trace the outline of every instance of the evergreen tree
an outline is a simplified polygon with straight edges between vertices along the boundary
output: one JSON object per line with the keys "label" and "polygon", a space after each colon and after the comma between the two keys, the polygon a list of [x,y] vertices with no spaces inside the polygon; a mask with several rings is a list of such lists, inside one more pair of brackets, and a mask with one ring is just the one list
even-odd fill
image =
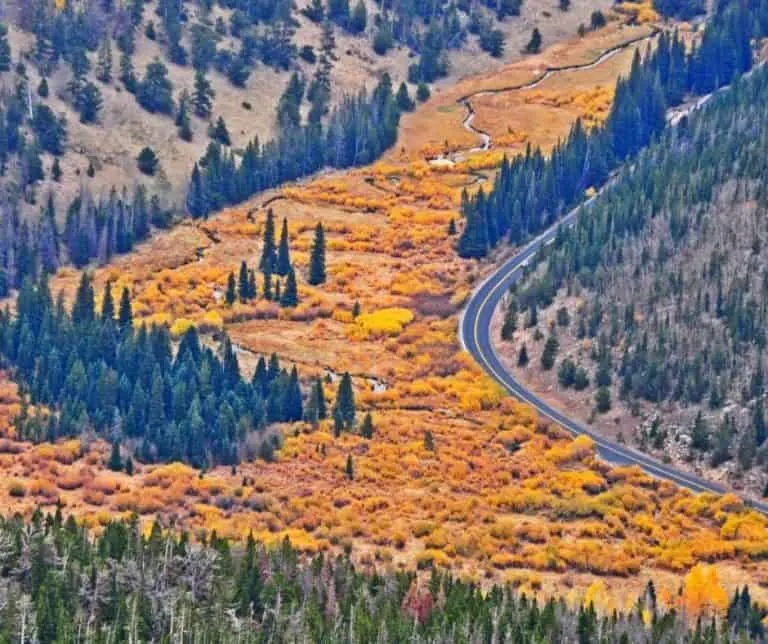
{"label": "evergreen tree", "polygon": [[267,271],[271,274],[275,272],[277,263],[277,257],[275,245],[275,234],[274,215],[270,207],[267,212],[264,231],[262,253],[259,268],[266,275]]}
{"label": "evergreen tree", "polygon": [[156,57],[152,62],[147,65],[145,75],[137,89],[137,99],[140,105],[150,113],[172,114],[174,107],[172,83],[168,77],[168,68]]}
{"label": "evergreen tree", "polygon": [[541,367],[545,370],[550,370],[554,365],[556,356],[558,349],[558,342],[554,334],[550,334],[545,344],[541,357]]}
{"label": "evergreen tree", "polygon": [[238,278],[238,291],[240,300],[244,302],[251,299],[250,289],[249,274],[246,262],[242,260],[240,267]]}
{"label": "evergreen tree", "polygon": [[325,248],[325,238],[323,226],[320,221],[315,227],[314,238],[311,250],[308,281],[312,286],[320,285],[326,281]]}
{"label": "evergreen tree", "polygon": [[225,296],[225,300],[228,306],[232,306],[236,300],[237,296],[237,290],[235,278],[234,273],[230,272],[228,278]]}
{"label": "evergreen tree", "polygon": [[148,147],[144,147],[140,152],[137,158],[137,165],[140,171],[145,175],[152,176],[157,172],[159,165],[159,161],[154,151]]}
{"label": "evergreen tree", "polygon": [[214,126],[210,129],[209,136],[222,145],[229,146],[231,145],[231,139],[223,117],[219,116]]}
{"label": "evergreen tree", "polygon": [[538,28],[534,28],[530,39],[526,47],[525,51],[532,54],[537,53],[541,50],[542,38]]}
{"label": "evergreen tree", "polygon": [[112,82],[113,76],[113,59],[110,39],[108,37],[103,40],[99,49],[96,70],[96,78],[103,83],[108,84]]}
{"label": "evergreen tree", "polygon": [[120,445],[118,441],[112,441],[111,452],[108,466],[110,470],[117,472],[122,471],[123,467],[120,452]]}
{"label": "evergreen tree", "polygon": [[104,292],[102,299],[101,318],[102,322],[106,322],[108,321],[113,322],[115,317],[115,308],[112,293],[112,286],[111,281],[107,281],[105,285]]}
{"label": "evergreen tree", "polygon": [[691,434],[691,450],[707,451],[710,446],[709,430],[701,412],[699,410],[694,422]]}
{"label": "evergreen tree", "polygon": [[340,381],[335,404],[334,413],[338,410],[338,413],[342,421],[344,428],[349,429],[354,427],[356,413],[354,392],[352,384],[352,380],[349,372],[345,372]]}
{"label": "evergreen tree", "polygon": [[276,273],[281,276],[287,276],[292,267],[290,256],[289,238],[288,229],[287,218],[283,219],[281,234],[277,254]]}
{"label": "evergreen tree", "polygon": [[192,141],[193,135],[191,127],[191,122],[189,112],[190,108],[191,98],[186,88],[181,94],[178,103],[178,109],[175,122],[178,132],[180,138],[188,142]]}
{"label": "evergreen tree", "polygon": [[528,358],[527,348],[525,344],[523,344],[520,349],[517,362],[518,367],[523,367],[523,368],[527,366],[529,362],[529,356]]}
{"label": "evergreen tree", "polygon": [[11,70],[12,62],[12,57],[11,48],[8,39],[8,28],[6,24],[0,22],[0,72],[7,72]]}
{"label": "evergreen tree", "polygon": [[101,93],[97,86],[91,82],[87,82],[83,86],[81,90],[76,97],[75,106],[80,115],[80,122],[84,124],[94,123],[98,118],[99,113],[103,106],[103,101]]}
{"label": "evergreen tree", "polygon": [[121,54],[119,65],[120,69],[120,80],[125,88],[130,93],[136,93],[138,86],[138,82],[130,55],[125,52]]}
{"label": "evergreen tree", "polygon": [[285,287],[280,298],[280,304],[284,307],[294,307],[298,305],[298,291],[296,277],[293,267],[291,267],[286,278]]}
{"label": "evergreen tree", "polygon": [[201,118],[210,118],[213,108],[213,101],[215,97],[215,93],[203,70],[198,69],[195,74],[194,91],[193,89],[192,99],[195,114]]}
{"label": "evergreen tree", "polygon": [[370,439],[373,437],[374,431],[374,427],[371,415],[369,411],[364,417],[361,427],[360,431],[363,438]]}
{"label": "evergreen tree", "polygon": [[355,471],[354,470],[354,464],[353,459],[351,454],[348,454],[346,463],[345,468],[345,474],[348,480],[354,480]]}
{"label": "evergreen tree", "polygon": [[127,287],[123,287],[119,306],[118,319],[118,325],[122,332],[132,331],[133,327],[133,321],[132,306],[130,297],[130,293]]}

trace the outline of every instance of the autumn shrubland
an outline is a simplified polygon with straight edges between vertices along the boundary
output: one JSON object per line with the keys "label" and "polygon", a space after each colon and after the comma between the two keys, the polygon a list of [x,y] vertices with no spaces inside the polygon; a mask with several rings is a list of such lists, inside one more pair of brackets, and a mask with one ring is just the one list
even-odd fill
{"label": "autumn shrubland", "polygon": [[[571,439],[563,430],[537,417],[533,410],[505,395],[460,348],[456,331],[461,306],[486,267],[459,259],[454,250],[462,189],[473,191],[492,175],[506,149],[469,153],[477,138],[461,128],[462,113],[424,126],[439,109],[437,98],[405,120],[397,148],[381,163],[344,173],[329,173],[262,196],[198,223],[185,222],[93,272],[97,294],[107,282],[132,294],[136,322],[167,323],[177,338],[192,324],[209,340],[224,328],[231,338],[243,371],[249,378],[260,355],[278,354],[284,363],[298,363],[303,379],[322,375],[325,399],[332,404],[342,372],[352,374],[359,422],[370,412],[374,436],[368,440],[355,431],[335,431],[332,419],[281,426],[282,446],[274,463],[248,462],[201,472],[183,464],[135,465],[133,475],[107,470],[110,447],[99,439],[37,445],[16,441],[11,420],[22,404],[14,385],[0,393],[2,426],[0,502],[6,510],[26,513],[59,502],[97,531],[117,516],[139,515],[148,525],[155,516],[200,536],[215,530],[218,536],[242,540],[250,534],[270,545],[289,539],[303,553],[349,550],[362,561],[387,566],[447,569],[470,578],[503,580],[530,592],[587,593],[606,611],[632,599],[652,576],[668,606],[687,601],[693,611],[724,608],[723,589],[750,582],[758,596],[768,584],[768,522],[733,496],[695,495],[629,467],[613,467],[599,460],[589,438]],[[532,140],[551,147],[578,115],[598,120],[610,101],[612,81],[629,67],[631,56],[622,53],[596,69],[552,77],[550,82],[518,100],[557,116],[558,127],[535,130],[530,119],[512,123],[512,104],[485,116],[510,138],[509,149]],[[286,308],[260,298],[226,304],[227,277],[241,265],[258,266],[268,208],[278,222],[287,219],[292,261],[297,270],[299,305]],[[582,62],[641,28],[611,26],[505,70],[509,78],[528,77],[537,65]],[[312,287],[307,278],[313,231],[322,222],[327,242],[327,282]],[[424,146],[442,144],[427,127],[464,154],[446,165],[427,162]],[[65,267],[51,282],[52,290],[72,299],[81,274]],[[489,86],[490,79],[471,81],[475,89]],[[624,595],[608,592],[616,587],[633,591]]]}

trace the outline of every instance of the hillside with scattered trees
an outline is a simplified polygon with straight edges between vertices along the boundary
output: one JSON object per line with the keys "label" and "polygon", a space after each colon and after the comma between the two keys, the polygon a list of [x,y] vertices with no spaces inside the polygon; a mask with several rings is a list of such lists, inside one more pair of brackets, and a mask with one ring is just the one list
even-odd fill
{"label": "hillside with scattered trees", "polygon": [[[574,229],[562,232],[538,269],[509,300],[503,335],[517,345],[519,365],[549,371],[561,389],[576,388],[579,398],[594,396],[595,413],[632,414],[634,430],[624,438],[659,455],[674,455],[706,470],[714,469],[732,479],[743,479],[759,493],[766,485],[765,353],[768,270],[764,255],[766,245],[765,136],[768,75],[762,67],[728,91],[713,98],[703,113],[691,115],[640,156],[582,215]],[[523,358],[523,347],[536,327],[541,338],[528,344]]]}

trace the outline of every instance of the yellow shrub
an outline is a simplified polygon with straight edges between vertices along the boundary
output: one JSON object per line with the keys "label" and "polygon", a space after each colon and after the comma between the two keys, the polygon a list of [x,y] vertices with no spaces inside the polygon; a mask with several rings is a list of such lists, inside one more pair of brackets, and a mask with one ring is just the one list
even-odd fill
{"label": "yellow shrub", "polygon": [[393,307],[378,310],[372,313],[362,314],[356,319],[358,326],[365,331],[367,335],[388,335],[392,336],[400,334],[405,326],[413,320],[413,314],[410,310],[403,308]]}
{"label": "yellow shrub", "polygon": [[170,328],[170,332],[173,337],[177,339],[184,335],[190,328],[194,326],[193,321],[186,318],[178,318],[174,322]]}

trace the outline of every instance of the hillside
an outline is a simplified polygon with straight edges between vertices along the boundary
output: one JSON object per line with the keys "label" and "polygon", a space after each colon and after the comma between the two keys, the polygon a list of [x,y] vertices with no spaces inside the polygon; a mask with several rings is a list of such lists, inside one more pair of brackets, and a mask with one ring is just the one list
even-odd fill
{"label": "hillside", "polygon": [[[621,437],[640,448],[756,494],[766,491],[766,430],[764,405],[765,227],[765,201],[761,182],[766,170],[759,135],[768,116],[762,109],[768,78],[762,68],[732,91],[713,99],[702,114],[693,116],[641,157],[632,171],[621,174],[610,189],[598,198],[573,231],[562,236],[539,270],[510,298],[504,352],[523,378],[608,434]],[[519,353],[525,344],[529,362],[521,367]]]}
{"label": "hillside", "polygon": [[[51,179],[52,155],[44,155],[45,180],[33,184],[40,199],[52,191],[63,210],[85,185],[97,198],[113,188],[133,190],[137,182],[147,185],[150,194],[161,194],[165,205],[183,210],[187,182],[194,162],[202,157],[209,142],[209,122],[224,117],[234,149],[241,149],[257,136],[264,143],[277,135],[276,106],[294,71],[309,80],[317,73],[323,27],[306,16],[301,7],[277,2],[267,3],[251,18],[249,3],[211,3],[211,10],[203,12],[195,2],[165,3],[179,13],[179,19],[163,19],[159,0],[129,3],[50,3],[46,0],[25,3],[6,3],[12,59],[24,59],[32,105],[44,104],[66,119],[67,138],[60,155],[62,178],[58,182]],[[518,56],[535,26],[539,28],[546,43],[574,34],[579,24],[587,23],[595,5],[582,0],[572,3],[567,13],[534,0],[519,7],[520,15],[499,16],[480,3],[470,3],[455,14],[457,34],[447,49],[440,45],[438,54],[446,59],[445,74],[411,77],[410,94],[415,95],[417,81],[437,82],[434,92],[467,74],[497,67]],[[366,86],[370,90],[386,71],[397,84],[409,80],[409,66],[419,59],[428,26],[442,24],[442,2],[439,19],[431,14],[438,6],[430,4],[424,15],[401,16],[400,10],[384,10],[369,1],[365,29],[356,35],[343,16],[345,3],[338,3],[341,13],[329,22],[335,41],[330,78],[330,104]],[[81,78],[99,89],[102,105],[93,122],[82,124],[72,96],[72,52],[58,50],[56,31],[69,32],[81,27],[87,30],[84,53],[91,67]],[[165,66],[176,106],[171,114],[147,112],[128,91],[122,71],[124,53],[140,82],[148,65],[158,58]],[[179,137],[174,120],[182,90],[195,91],[195,69],[203,65],[214,96],[210,117],[190,115],[191,142]],[[507,45],[497,58],[481,50],[477,36],[468,32],[470,14],[492,22]],[[136,157],[146,145],[158,154],[159,170],[153,178],[138,171]],[[374,52],[374,40],[387,21],[401,19],[385,52]],[[234,76],[232,55],[251,51],[239,77]],[[21,79],[15,70],[2,73],[5,88],[13,92]],[[284,29],[284,50],[266,44],[278,29]],[[111,79],[102,71],[107,42],[109,47]],[[47,76],[48,96],[40,96],[37,91],[42,76]],[[193,58],[198,49],[210,57],[204,64]],[[93,178],[85,174],[90,164],[96,172]]]}
{"label": "hillside", "polygon": [[[201,569],[214,566],[209,545],[223,553],[225,578],[238,580],[239,596],[214,583],[210,616],[263,614],[274,599],[282,578],[298,579],[293,559],[347,555],[356,565],[388,575],[383,583],[429,583],[430,571],[447,571],[475,590],[502,583],[536,598],[567,597],[573,606],[594,604],[601,615],[624,612],[657,596],[659,614],[674,608],[741,629],[737,617],[760,620],[760,610],[727,613],[728,597],[749,584],[746,602],[768,598],[768,520],[735,495],[697,495],[631,467],[614,467],[600,460],[590,439],[573,439],[501,390],[461,349],[456,330],[461,307],[490,264],[475,258],[502,256],[563,212],[663,134],[665,109],[692,100],[705,89],[691,70],[705,70],[713,88],[751,67],[758,22],[732,19],[758,15],[753,5],[726,6],[705,30],[661,21],[648,4],[628,3],[554,45],[436,92],[411,113],[383,75],[369,91],[334,108],[318,82],[309,116],[302,79],[284,74],[291,91],[280,91],[280,115],[288,125],[273,145],[206,145],[186,195],[191,215],[165,230],[162,208],[145,193],[49,207],[32,227],[10,210],[2,215],[0,254],[13,307],[0,315],[0,355],[4,369],[0,397],[0,509],[34,521],[39,509],[60,508],[106,540],[98,555],[109,560],[113,538],[121,554],[140,529],[155,552],[165,531],[184,530]],[[509,235],[513,209],[505,207],[511,178],[525,183],[525,231]],[[225,554],[250,542],[252,537],[270,552],[240,575]],[[57,127],[40,108],[35,137],[49,143]],[[633,611],[626,629],[655,629],[650,605],[647,613]],[[318,564],[301,572],[302,598],[312,597]],[[673,642],[685,628],[669,612],[662,627]],[[7,101],[11,125],[23,105],[22,92]],[[31,161],[30,147],[16,142],[11,159]],[[166,556],[185,557],[185,545],[165,543]],[[674,74],[660,74],[660,61],[674,54]],[[577,618],[589,630],[593,613],[585,607]],[[335,169],[307,177],[328,159]],[[62,573],[72,558],[59,557],[54,564]],[[445,602],[433,574],[435,604]],[[604,151],[606,165],[585,163]],[[730,46],[741,58],[718,56]],[[571,617],[564,617],[563,632],[572,633]],[[720,57],[721,69],[705,64]]]}

